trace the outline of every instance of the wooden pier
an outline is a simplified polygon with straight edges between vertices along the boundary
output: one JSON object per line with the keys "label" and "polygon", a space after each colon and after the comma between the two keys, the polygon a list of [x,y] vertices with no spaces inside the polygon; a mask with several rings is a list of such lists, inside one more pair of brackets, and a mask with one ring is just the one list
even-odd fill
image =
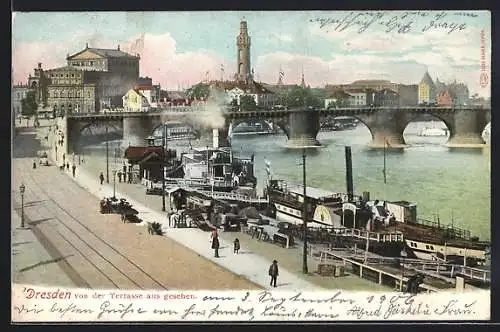
{"label": "wooden pier", "polygon": [[[323,248],[319,249],[309,245],[308,251],[308,255],[315,259],[319,259],[319,263],[323,263],[329,261],[341,261],[345,267],[349,262],[353,271],[357,271],[360,278],[365,278],[368,274],[377,276],[378,284],[389,283],[393,284],[398,291],[403,291],[405,283],[407,283],[410,277],[404,275],[404,270],[402,271],[398,269],[380,265],[372,265],[359,260],[355,257],[351,257],[349,249],[342,250],[324,249]],[[444,290],[431,285],[423,283],[418,287],[428,293],[441,291]]]}
{"label": "wooden pier", "polygon": [[315,259],[319,260],[320,264],[327,262],[337,262],[341,261],[344,266],[351,264],[353,270],[357,271],[360,277],[364,277],[367,273],[374,274],[378,277],[378,283],[382,284],[384,280],[392,280],[399,290],[403,290],[403,285],[408,281],[409,277],[404,275],[405,271],[411,272],[408,274],[420,273],[430,278],[428,283],[421,284],[420,288],[427,292],[435,292],[452,288],[456,281],[456,277],[461,277],[469,281],[478,281],[488,285],[491,281],[491,272],[487,270],[454,264],[449,264],[424,260],[381,256],[358,249],[354,251],[348,248],[332,249],[320,248],[313,246],[308,246],[308,254]]}

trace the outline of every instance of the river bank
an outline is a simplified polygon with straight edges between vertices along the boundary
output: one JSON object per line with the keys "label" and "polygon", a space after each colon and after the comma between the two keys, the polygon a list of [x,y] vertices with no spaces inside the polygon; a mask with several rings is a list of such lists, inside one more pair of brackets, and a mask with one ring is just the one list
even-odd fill
{"label": "river bank", "polygon": [[[32,163],[36,158],[37,151],[48,148],[46,138],[47,128],[43,127],[37,129],[25,128],[21,134],[16,136],[13,147],[14,151],[12,190],[16,191],[22,182],[26,186],[25,201],[26,205],[25,212],[27,226],[36,227],[47,237],[47,241],[58,249],[58,257],[52,257],[55,263],[69,265],[82,282],[92,288],[97,288],[144,289],[152,289],[159,283],[169,290],[178,289],[213,290],[263,289],[243,276],[236,275],[169,238],[149,235],[144,227],[133,224],[123,224],[118,215],[103,215],[98,212],[99,198],[89,192],[71,178],[71,172],[61,171],[55,166],[39,166],[33,170]],[[19,281],[32,284],[54,285],[57,280],[45,280],[48,274],[34,273]],[[15,206],[20,204],[17,194],[13,197]],[[78,176],[83,176],[83,172],[77,172]],[[36,265],[43,267],[45,263]],[[13,256],[14,261],[18,258]]]}
{"label": "river bank", "polygon": [[[278,260],[281,268],[285,269],[295,276],[319,287],[330,289],[361,290],[391,290],[392,288],[374,283],[349,273],[345,276],[340,278],[326,277],[322,277],[313,273],[306,275],[302,274],[302,247],[286,249],[273,244],[254,240],[249,235],[239,232],[220,232],[221,239],[230,246],[235,238],[239,239],[241,246],[242,257],[249,254],[255,255],[261,257],[267,261]],[[145,195],[146,188],[140,184],[132,184],[119,182],[117,177],[114,182],[112,175],[113,166],[110,166],[110,186],[115,185],[116,192],[123,193],[149,208],[161,214],[162,198],[158,195]],[[97,183],[99,174],[102,172],[106,175],[106,158],[101,156],[92,156],[86,155],[81,163],[77,166],[85,170]],[[317,261],[312,259],[308,259],[309,271],[313,272],[317,270]],[[266,274],[267,266],[261,266],[262,274]],[[209,244],[209,233],[205,233],[206,243]],[[166,200],[167,210],[169,210],[168,199]],[[121,166],[121,161],[116,164]],[[109,160],[114,162],[113,157]],[[231,251],[230,247],[226,250]]]}

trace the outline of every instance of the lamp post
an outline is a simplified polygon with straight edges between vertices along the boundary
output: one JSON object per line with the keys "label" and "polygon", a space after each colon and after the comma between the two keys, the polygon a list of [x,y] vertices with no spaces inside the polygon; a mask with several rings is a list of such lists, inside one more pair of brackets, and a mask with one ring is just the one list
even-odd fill
{"label": "lamp post", "polygon": [[113,171],[113,198],[116,198],[116,175],[117,171],[115,168]]}
{"label": "lamp post", "polygon": [[165,179],[166,163],[167,157],[166,159],[167,149],[167,127],[166,123],[163,124],[162,137],[162,143],[164,154],[163,152],[162,171],[162,211],[166,211],[165,192]]}
{"label": "lamp post", "polygon": [[[109,183],[109,153],[108,134],[108,124],[106,121],[106,119],[104,119],[105,123],[105,135],[106,145],[105,143],[106,151],[106,183],[110,184]],[[104,112],[106,115],[106,111],[104,108]]]}
{"label": "lamp post", "polygon": [[24,228],[24,198],[25,188],[24,184],[21,184],[19,188],[21,197],[21,228]]}
{"label": "lamp post", "polygon": [[302,212],[304,232],[303,234],[304,240],[303,239],[304,244],[303,253],[303,273],[306,274],[308,273],[307,258],[307,208],[306,185],[306,158],[305,149],[302,150],[303,179],[303,210]]}

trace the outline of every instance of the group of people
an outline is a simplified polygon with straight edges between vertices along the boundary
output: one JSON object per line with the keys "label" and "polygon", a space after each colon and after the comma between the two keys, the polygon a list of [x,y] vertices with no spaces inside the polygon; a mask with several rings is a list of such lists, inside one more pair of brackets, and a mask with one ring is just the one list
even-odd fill
{"label": "group of people", "polygon": [[[270,277],[270,286],[277,287],[277,279],[279,275],[279,271],[278,264],[277,260],[273,260],[273,261],[269,268],[268,273]],[[214,229],[211,234],[211,248],[214,249],[214,258],[220,258],[219,253],[220,244],[217,229]],[[240,242],[237,237],[233,242],[233,253],[238,254],[241,247]]]}
{"label": "group of people", "polygon": [[[127,182],[131,184],[133,179],[131,167],[128,168],[128,173],[127,171],[127,167],[124,163],[122,170],[119,170],[116,174],[118,178],[118,180],[121,184],[123,178],[123,182],[125,183]],[[101,172],[99,176],[100,184],[102,185],[104,182],[105,178],[103,172]]]}
{"label": "group of people", "polygon": [[[123,176],[123,181],[124,183],[127,182],[127,177],[128,179],[128,183],[132,183],[132,173],[131,171],[127,172],[124,169],[123,173],[122,171],[118,171],[117,174],[119,182],[122,182],[122,178]],[[125,166],[124,167],[125,169]]]}
{"label": "group of people", "polygon": [[[67,172],[68,171],[70,170],[70,166],[68,161],[67,163],[65,159],[65,154],[63,154],[63,163],[61,167],[60,165],[60,169],[63,170],[66,168]],[[76,166],[74,163],[71,168],[72,170],[72,176],[75,177],[76,173]]]}

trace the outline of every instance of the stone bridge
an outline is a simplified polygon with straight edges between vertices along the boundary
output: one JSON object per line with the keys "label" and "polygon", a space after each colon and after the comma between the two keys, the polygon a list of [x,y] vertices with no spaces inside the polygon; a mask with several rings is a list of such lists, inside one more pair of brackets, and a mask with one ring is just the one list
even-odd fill
{"label": "stone bridge", "polygon": [[283,110],[274,110],[236,111],[228,109],[217,112],[197,108],[193,110],[138,113],[111,113],[73,114],[66,117],[67,126],[68,148],[78,139],[82,131],[93,123],[106,122],[115,124],[121,122],[123,130],[123,138],[131,145],[144,145],[144,138],[150,135],[156,127],[167,121],[181,121],[198,131],[218,129],[219,141],[219,146],[230,146],[230,140],[228,134],[230,122],[236,123],[251,119],[269,120],[283,129],[288,139],[287,146],[300,148],[321,146],[316,138],[323,122],[339,116],[351,116],[358,119],[367,126],[371,133],[373,147],[382,147],[386,144],[391,147],[401,148],[406,146],[403,136],[403,132],[408,124],[424,114],[429,114],[444,122],[448,128],[450,134],[447,145],[451,147],[476,147],[481,146],[485,143],[481,135],[491,116],[491,108],[477,107],[366,107],[323,109],[301,108]]}

